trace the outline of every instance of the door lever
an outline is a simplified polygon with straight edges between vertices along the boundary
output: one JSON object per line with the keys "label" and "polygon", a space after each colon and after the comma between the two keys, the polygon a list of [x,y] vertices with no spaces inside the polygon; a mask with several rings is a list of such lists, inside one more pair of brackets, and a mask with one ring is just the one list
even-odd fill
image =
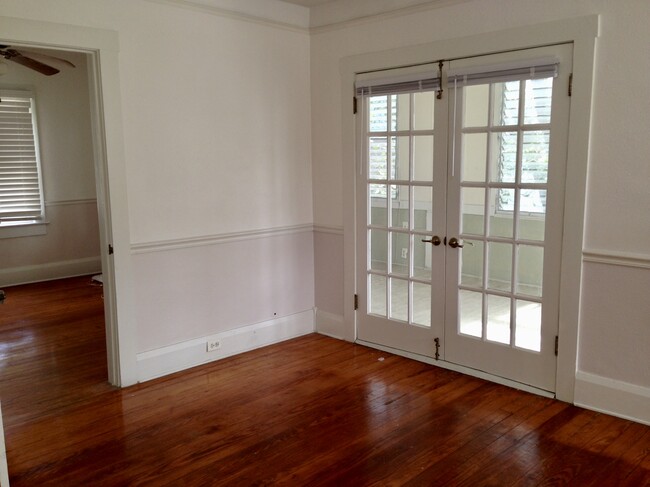
{"label": "door lever", "polygon": [[457,238],[453,237],[449,240],[448,245],[453,248],[463,248],[465,244],[467,244],[473,247],[473,243],[468,241],[469,242],[465,242],[461,243]]}
{"label": "door lever", "polygon": [[425,243],[431,243],[435,246],[439,246],[441,244],[441,240],[440,237],[436,236],[434,236],[430,239],[422,239],[421,241]]}

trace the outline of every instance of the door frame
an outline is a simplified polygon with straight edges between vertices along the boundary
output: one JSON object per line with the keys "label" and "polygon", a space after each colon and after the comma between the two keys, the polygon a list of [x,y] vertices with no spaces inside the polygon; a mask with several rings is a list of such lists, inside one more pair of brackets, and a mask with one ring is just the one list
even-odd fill
{"label": "door frame", "polygon": [[[556,398],[572,403],[574,398],[577,364],[578,334],[587,173],[588,166],[595,44],[599,29],[599,16],[593,15],[517,28],[455,39],[450,39],[414,46],[347,57],[340,61],[341,83],[343,204],[344,214],[344,339],[356,341],[356,313],[354,309],[354,296],[357,288],[356,275],[356,180],[357,174],[355,117],[351,109],[356,73],[429,63],[441,60],[495,53],[563,43],[573,43],[573,91],[571,100],[567,160],[566,187],[572,190],[565,192],[562,246],[562,268],[560,272],[560,295],[558,325],[559,331],[559,345],[556,378]],[[497,382],[496,376],[483,377]],[[437,362],[441,366],[453,368],[442,362]]]}
{"label": "door frame", "polygon": [[[119,41],[117,32],[106,30],[0,16],[0,30],[4,41],[26,46],[68,50],[88,54],[88,67],[93,148],[99,222],[102,269],[104,276],[104,301],[106,329],[108,372],[108,379],[111,384],[122,387],[137,383],[136,334],[133,311],[129,224],[126,185],[126,171],[124,151],[118,59]],[[109,244],[114,249],[114,253],[109,253]]]}

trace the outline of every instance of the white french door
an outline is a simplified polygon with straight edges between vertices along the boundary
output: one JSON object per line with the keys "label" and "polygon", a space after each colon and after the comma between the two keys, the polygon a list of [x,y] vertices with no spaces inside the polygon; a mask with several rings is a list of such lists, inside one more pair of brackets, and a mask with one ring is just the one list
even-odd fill
{"label": "white french door", "polygon": [[568,79],[571,68],[571,46],[563,45],[445,62],[441,71],[425,67],[358,78],[356,91],[363,101],[358,119],[360,163],[357,191],[358,252],[357,278],[360,307],[357,312],[357,339],[450,362],[549,391],[555,390],[557,321],[569,102]]}

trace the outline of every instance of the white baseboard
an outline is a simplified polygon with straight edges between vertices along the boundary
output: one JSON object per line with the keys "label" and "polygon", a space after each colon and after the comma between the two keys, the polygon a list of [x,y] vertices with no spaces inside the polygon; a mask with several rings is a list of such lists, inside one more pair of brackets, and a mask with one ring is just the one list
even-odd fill
{"label": "white baseboard", "polygon": [[320,334],[343,340],[345,335],[344,330],[344,318],[343,316],[323,311],[317,308],[316,307],[315,316],[315,331]]}
{"label": "white baseboard", "polygon": [[[137,369],[138,381],[142,382],[180,371],[217,360],[314,332],[314,313],[311,309],[299,313],[247,326],[153,350],[137,354]],[[221,345],[220,349],[207,353],[207,341],[219,340]]]}
{"label": "white baseboard", "polygon": [[650,425],[650,388],[629,384],[593,374],[579,371],[576,375],[575,398],[574,402],[578,406],[645,424]]}
{"label": "white baseboard", "polygon": [[66,261],[49,263],[37,265],[0,269],[0,287],[31,283],[84,275],[101,273],[101,260],[99,256],[93,257]]}

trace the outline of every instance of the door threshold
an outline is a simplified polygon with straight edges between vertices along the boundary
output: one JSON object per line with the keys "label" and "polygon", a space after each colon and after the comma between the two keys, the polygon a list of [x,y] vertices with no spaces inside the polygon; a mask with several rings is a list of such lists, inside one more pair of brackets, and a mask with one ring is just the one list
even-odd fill
{"label": "door threshold", "polygon": [[436,360],[430,357],[386,346],[357,339],[354,344],[361,345],[380,350],[407,358],[475,377],[533,394],[549,398],[555,398],[556,396],[554,392],[549,391],[494,375],[486,372],[442,360]]}

